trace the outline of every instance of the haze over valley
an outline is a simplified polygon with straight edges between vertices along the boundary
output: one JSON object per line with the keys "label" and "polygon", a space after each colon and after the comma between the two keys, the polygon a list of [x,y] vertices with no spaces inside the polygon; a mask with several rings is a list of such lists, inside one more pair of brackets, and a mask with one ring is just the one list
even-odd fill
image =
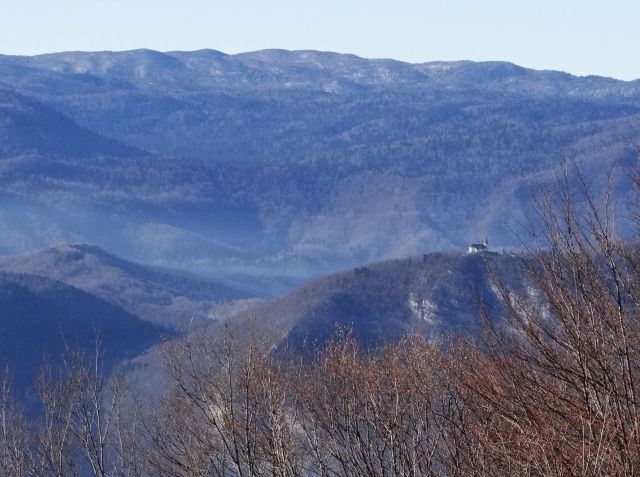
{"label": "haze over valley", "polygon": [[635,475],[640,464],[640,422],[636,392],[640,355],[640,258],[637,245],[640,127],[640,82],[528,68],[502,61],[444,61],[413,63],[323,51],[269,49],[230,55],[213,49],[163,52],[141,49],[125,51],[65,52],[30,56],[0,55],[0,476],[284,476]]}
{"label": "haze over valley", "polygon": [[[145,346],[159,343],[163,333],[178,334],[189,328],[255,318],[270,327],[274,342],[300,347],[307,340],[326,340],[338,326],[355,326],[362,339],[381,343],[411,331],[433,336],[449,329],[474,329],[480,300],[500,302],[482,263],[463,255],[469,243],[489,237],[491,251],[518,251],[527,243],[522,235],[531,218],[537,192],[556,186],[564,168],[578,166],[591,189],[601,190],[607,179],[605,171],[618,167],[614,193],[622,217],[633,195],[628,173],[635,165],[635,144],[640,143],[640,81],[626,82],[597,76],[579,77],[557,71],[538,71],[503,62],[440,62],[413,64],[319,51],[267,50],[231,55],[217,51],[169,52],[137,50],[121,52],[72,52],[33,56],[0,56],[0,268],[11,285],[37,295],[47,288],[47,298],[69,307],[69,293],[85,293],[105,304],[108,316],[130,316],[159,328]],[[525,277],[511,271],[509,284],[525,291]],[[11,305],[18,315],[34,301],[30,299]],[[619,220],[623,233],[633,228]],[[500,263],[518,259],[505,254]]]}
{"label": "haze over valley", "polygon": [[207,275],[219,280],[247,282],[258,295],[277,295],[308,279],[364,263],[446,249],[462,249],[487,235],[496,250],[522,246],[514,231],[525,218],[535,189],[555,182],[562,164],[574,160],[588,173],[618,162],[624,168],[632,167],[640,114],[640,83],[527,69],[508,63],[445,62],[413,64],[325,52],[269,50],[233,55],[211,50],[165,53],[141,50],[123,52],[63,53],[30,57],[0,56],[1,252],[6,255],[32,253],[62,242],[91,243],[127,259]]}
{"label": "haze over valley", "polygon": [[0,477],[636,477],[640,462],[640,65],[637,59],[639,2],[540,1],[536,2],[407,0],[402,2],[346,0],[279,2],[24,0],[3,3],[0,25]]}

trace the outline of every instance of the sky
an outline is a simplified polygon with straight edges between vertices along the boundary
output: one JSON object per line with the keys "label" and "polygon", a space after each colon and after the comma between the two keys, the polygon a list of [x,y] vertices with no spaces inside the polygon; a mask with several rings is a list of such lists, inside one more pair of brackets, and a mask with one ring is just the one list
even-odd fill
{"label": "sky", "polygon": [[640,78],[640,0],[358,0],[215,0],[0,0],[0,53],[28,55],[69,50],[121,50],[146,48],[164,51],[213,48],[230,54],[267,48],[312,49],[350,53],[373,58],[391,58],[412,62],[447,60],[502,60],[533,68],[562,70],[579,75],[595,74],[629,80]]}

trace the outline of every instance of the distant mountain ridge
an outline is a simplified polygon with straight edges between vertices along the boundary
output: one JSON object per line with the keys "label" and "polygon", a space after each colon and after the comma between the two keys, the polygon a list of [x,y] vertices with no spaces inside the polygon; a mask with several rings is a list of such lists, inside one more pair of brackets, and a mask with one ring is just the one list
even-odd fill
{"label": "distant mountain ridge", "polygon": [[208,322],[209,308],[218,303],[250,297],[250,293],[224,284],[185,273],[148,267],[119,258],[106,252],[98,247],[85,244],[60,244],[55,247],[31,255],[10,257],[0,257],[0,271],[37,276],[67,284],[121,308],[141,319],[168,329],[187,328],[192,320],[194,326]]}
{"label": "distant mountain ridge", "polygon": [[[30,57],[0,56],[0,83],[17,98],[37,104],[28,123],[15,122],[11,108],[0,109],[0,132],[5,143],[0,151],[0,253],[27,253],[63,241],[95,243],[129,259],[218,276],[243,275],[263,283],[274,282],[278,291],[312,277],[368,262],[448,248],[462,248],[478,237],[489,236],[497,246],[519,247],[511,228],[531,215],[529,207],[535,188],[553,183],[564,160],[577,161],[597,188],[596,172],[618,162],[623,169],[634,167],[634,144],[640,143],[640,82],[527,69],[506,62],[441,62],[413,64],[325,52],[270,50],[231,55],[211,50],[166,53],[138,50],[123,52],[72,52]],[[58,143],[32,131],[57,131],[51,110],[71,120],[69,140]],[[615,193],[624,203],[632,188],[621,183]]]}

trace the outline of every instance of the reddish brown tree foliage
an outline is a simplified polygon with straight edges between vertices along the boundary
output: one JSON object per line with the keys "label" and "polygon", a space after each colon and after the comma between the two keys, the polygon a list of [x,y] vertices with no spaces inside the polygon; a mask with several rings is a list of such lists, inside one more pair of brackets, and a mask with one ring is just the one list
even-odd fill
{"label": "reddish brown tree foliage", "polygon": [[365,349],[348,336],[332,341],[310,359],[283,357],[251,327],[236,338],[231,329],[219,336],[196,334],[165,344],[163,355],[170,386],[159,407],[144,413],[127,398],[127,386],[119,375],[106,381],[97,362],[74,357],[58,371],[46,370],[36,386],[45,414],[31,426],[10,398],[6,380],[0,395],[0,476],[76,475],[82,470],[98,476],[357,476],[632,476],[640,474],[640,419],[638,413],[640,349],[640,249],[635,242],[622,242],[615,237],[610,196],[597,203],[587,192],[576,202],[567,183],[561,196],[544,195],[539,202],[543,228],[536,236],[538,245],[524,262],[536,285],[518,295],[495,279],[504,301],[504,318],[486,317],[486,334],[479,340],[457,338],[444,343],[412,337],[376,350]]}
{"label": "reddish brown tree foliage", "polygon": [[640,340],[638,315],[640,276],[640,264],[637,244],[617,240],[613,231],[613,214],[609,194],[599,207],[584,186],[580,189],[583,200],[577,203],[566,180],[562,196],[545,195],[539,203],[543,226],[537,249],[533,251],[527,265],[536,285],[533,296],[517,296],[501,287],[508,314],[504,329],[493,328],[485,348],[481,350],[472,345],[461,345],[456,354],[464,358],[449,367],[449,376],[469,414],[463,425],[475,442],[476,471],[482,474],[520,475],[637,475],[640,471],[640,443],[637,387],[639,378]]}

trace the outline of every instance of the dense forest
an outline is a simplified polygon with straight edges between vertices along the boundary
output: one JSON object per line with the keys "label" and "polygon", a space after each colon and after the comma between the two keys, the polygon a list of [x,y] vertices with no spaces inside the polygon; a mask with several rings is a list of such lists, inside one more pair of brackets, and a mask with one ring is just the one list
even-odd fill
{"label": "dense forest", "polygon": [[[141,50],[121,52],[71,52],[31,57],[0,56],[0,192],[3,203],[0,225],[11,232],[0,236],[0,254],[30,253],[63,242],[88,242],[128,259],[212,275],[241,274],[283,284],[271,288],[277,295],[308,279],[370,262],[465,246],[488,235],[495,246],[519,247],[510,227],[530,214],[530,193],[540,184],[551,184],[566,159],[576,159],[589,174],[615,163],[632,170],[633,144],[639,142],[640,82],[528,69],[505,62],[441,62],[414,64],[326,52],[269,50],[234,55],[214,51],[166,52]],[[627,198],[631,188],[621,183],[615,194]]]}

